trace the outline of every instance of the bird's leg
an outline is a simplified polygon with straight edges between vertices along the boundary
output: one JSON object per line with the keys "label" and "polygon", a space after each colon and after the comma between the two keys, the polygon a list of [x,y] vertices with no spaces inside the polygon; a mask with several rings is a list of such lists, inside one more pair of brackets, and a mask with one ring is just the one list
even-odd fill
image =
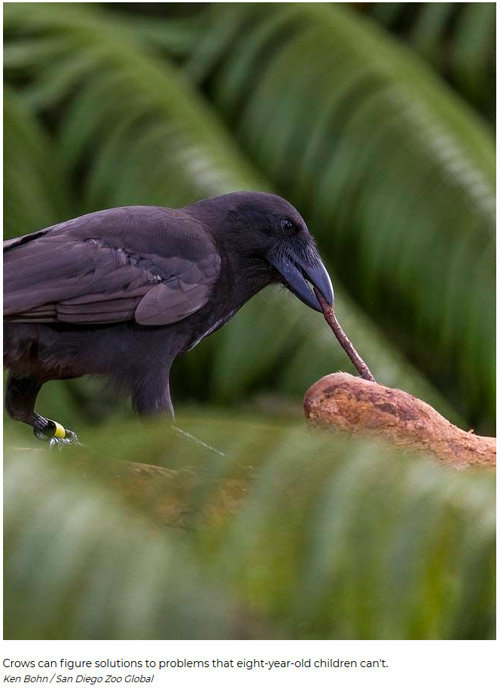
{"label": "bird's leg", "polygon": [[173,432],[221,456],[226,456],[225,454],[184,430],[174,425],[175,420],[173,407],[170,395],[168,373],[160,374],[153,378],[149,378],[147,382],[142,381],[133,391],[133,399],[134,405],[138,412],[142,416],[152,416],[158,414],[164,414],[169,416],[172,423],[171,427]]}
{"label": "bird's leg", "polygon": [[164,414],[169,416],[173,422],[174,416],[174,412],[169,389],[169,370],[158,372],[157,375],[150,375],[146,379],[142,379],[132,386],[132,396],[133,404],[140,416],[153,416],[159,414]]}
{"label": "bird's leg", "polygon": [[64,428],[60,423],[44,417],[34,411],[36,399],[42,384],[37,378],[20,377],[12,374],[7,379],[5,405],[7,414],[13,419],[27,424],[31,426],[36,439],[49,441],[49,447],[60,447],[71,444],[78,444],[78,438],[74,432]]}

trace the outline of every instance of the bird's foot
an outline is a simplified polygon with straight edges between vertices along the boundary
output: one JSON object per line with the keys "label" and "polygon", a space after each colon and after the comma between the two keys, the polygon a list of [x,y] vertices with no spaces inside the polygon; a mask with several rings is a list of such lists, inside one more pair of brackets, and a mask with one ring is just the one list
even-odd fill
{"label": "bird's foot", "polygon": [[61,450],[64,446],[71,445],[80,445],[77,435],[72,431],[63,427],[62,425],[57,422],[48,419],[47,427],[43,429],[33,428],[33,433],[38,440],[47,441],[49,442],[49,447],[52,449],[56,448]]}
{"label": "bird's foot", "polygon": [[49,440],[49,448],[53,449],[56,448],[60,450],[65,446],[70,445],[81,445],[76,434],[68,429],[64,429],[66,430],[66,435],[64,438],[54,437]]}

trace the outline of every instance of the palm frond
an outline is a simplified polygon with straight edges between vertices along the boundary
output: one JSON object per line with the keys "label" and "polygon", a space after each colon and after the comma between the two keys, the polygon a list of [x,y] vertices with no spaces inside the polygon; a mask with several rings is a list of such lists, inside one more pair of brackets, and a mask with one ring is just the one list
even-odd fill
{"label": "palm frond", "polygon": [[[338,313],[347,331],[382,382],[414,392],[455,420],[456,408],[486,424],[492,411],[492,143],[488,128],[417,57],[355,11],[336,4],[217,4],[186,20],[130,18],[125,10],[95,4],[9,3],[4,7],[6,95],[6,218],[9,235],[32,231],[62,219],[107,206],[137,203],[179,206],[207,195],[239,189],[277,190],[301,208],[335,276]],[[495,483],[492,475],[470,471],[455,474],[425,458],[406,455],[386,446],[304,430],[300,400],[306,388],[323,374],[346,367],[346,359],[319,316],[278,290],[265,291],[247,304],[234,320],[175,365],[173,397],[212,403],[180,413],[172,430],[163,419],[145,424],[116,418],[77,429],[89,447],[74,448],[72,456],[12,447],[26,444],[21,429],[7,440],[5,471],[5,637],[15,639],[185,639],[189,638],[488,639],[495,636]],[[106,417],[107,398],[99,395],[93,411],[82,386],[59,389],[40,399],[40,410],[66,423],[84,409],[89,423]],[[479,9],[468,35],[454,43],[469,87],[484,57],[476,32],[487,13]],[[419,44],[442,32],[437,10],[429,10]],[[446,392],[446,403],[422,371]],[[271,419],[272,405],[285,420]],[[403,350],[419,365],[411,367]]]}
{"label": "palm frond", "polygon": [[415,4],[409,19],[404,3],[375,3],[365,8],[370,14],[398,36],[404,38],[432,65],[448,80],[453,84],[466,99],[479,109],[484,116],[494,121],[495,95],[493,87],[495,66],[495,8],[493,3],[468,3],[431,3]]}
{"label": "palm frond", "polygon": [[[454,397],[460,394],[462,410],[478,422],[492,420],[494,405],[494,142],[486,125],[416,57],[381,31],[376,25],[338,4],[312,4],[273,6],[246,5],[244,12],[235,6],[213,5],[212,26],[205,34],[221,36],[217,60],[204,77],[211,96],[236,132],[249,157],[309,219],[322,249],[353,296],[378,319],[417,364]],[[223,38],[218,26],[230,27],[228,17],[238,14],[239,19]]]}
{"label": "palm frond", "polygon": [[429,461],[391,452],[383,446],[336,439],[330,435],[306,433],[301,426],[272,424],[259,420],[214,418],[212,414],[204,417],[182,416],[178,425],[225,453],[223,457],[166,430],[163,423],[147,425],[148,446],[138,423],[112,426],[94,435],[95,453],[78,449],[70,463],[54,455],[14,453],[6,463],[5,545],[6,633],[7,638],[254,638],[409,639],[494,638],[495,532],[494,477],[471,472],[453,473]]}
{"label": "palm frond", "polygon": [[[242,154],[213,109],[166,58],[144,47],[143,39],[107,11],[67,6],[61,11],[42,4],[34,6],[28,17],[13,5],[6,10],[6,24],[12,37],[6,47],[7,65],[15,59],[16,69],[35,73],[22,92],[33,108],[49,111],[57,106],[60,113],[55,137],[67,170],[72,171],[82,192],[73,214],[105,207],[137,203],[179,206],[208,195],[239,189],[272,189],[272,183],[265,180]],[[174,371],[173,394],[195,399],[205,395],[218,402],[240,401],[250,393],[274,388],[299,399],[318,376],[349,365],[333,339],[325,337],[327,330],[319,316],[305,313],[303,305],[280,294],[265,294],[250,304],[230,324],[178,364]],[[417,373],[377,331],[376,327],[353,306],[346,310],[351,338],[364,345],[385,383],[399,385],[427,399],[447,415],[456,417],[440,395]],[[341,286],[336,285],[339,304],[350,303]],[[55,50],[55,40],[62,42],[60,51]],[[51,49],[43,51],[50,36]],[[25,49],[17,50],[19,40]]]}
{"label": "palm frond", "polygon": [[40,227],[50,225],[65,218],[70,211],[71,203],[62,163],[56,146],[49,135],[22,102],[13,90],[7,88],[4,92],[4,126],[7,133],[4,146],[4,228],[6,237],[15,236],[36,230]]}
{"label": "palm frond", "polygon": [[6,497],[4,505],[6,523],[5,618],[4,634],[6,638],[55,639],[162,639],[229,638],[238,633],[245,622],[252,624],[217,585],[208,585],[175,533],[166,533],[117,500],[110,492],[69,475],[42,456],[28,452],[14,457],[7,467],[4,478]]}

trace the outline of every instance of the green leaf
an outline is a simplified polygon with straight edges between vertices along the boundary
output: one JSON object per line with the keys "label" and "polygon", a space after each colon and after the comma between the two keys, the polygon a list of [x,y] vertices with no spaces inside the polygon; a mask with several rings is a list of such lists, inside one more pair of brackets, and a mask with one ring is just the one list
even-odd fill
{"label": "green leaf", "polygon": [[[419,58],[369,21],[339,4],[309,4],[265,6],[245,5],[246,23],[239,22],[220,48],[221,59],[207,77],[211,95],[253,161],[301,211],[309,221],[323,251],[353,297],[382,325],[415,363],[433,379],[473,422],[490,429],[494,413],[494,179],[494,143],[488,128]],[[213,23],[227,24],[227,15],[237,9],[215,6]]]}
{"label": "green leaf", "polygon": [[226,454],[222,456],[186,437],[166,430],[164,422],[111,424],[100,432],[92,429],[92,449],[76,448],[71,456],[10,450],[6,451],[5,548],[5,638],[162,638],[487,639],[495,636],[495,482],[493,474],[470,471],[458,472],[438,466],[435,461],[395,452],[380,444],[342,440],[328,433],[310,433],[297,424],[272,424],[266,419],[230,418],[212,411],[201,415],[180,415],[179,427]]}
{"label": "green leaf", "polygon": [[5,171],[4,184],[4,218],[5,236],[10,237],[34,231],[53,224],[67,217],[71,203],[71,195],[67,186],[62,164],[51,138],[14,91],[8,88],[4,92],[4,125],[6,134],[4,145],[4,167]]}
{"label": "green leaf", "polygon": [[[95,7],[66,7],[60,12],[44,4],[33,6],[28,17],[10,6],[5,19],[11,33],[15,27],[21,32],[24,47],[30,31],[43,42],[45,34],[64,45],[64,58],[52,59],[50,50],[28,85],[31,106],[53,112],[58,148],[79,192],[74,214],[106,207],[133,204],[156,204],[176,207],[209,195],[240,189],[272,189],[274,184],[262,177],[244,155],[210,104],[164,56],[144,46],[143,36],[111,12]],[[174,365],[172,390],[175,399],[208,399],[226,403],[241,402],[253,393],[283,393],[293,399],[295,411],[301,414],[300,402],[305,390],[319,376],[350,365],[318,314],[308,313],[302,304],[278,291],[264,294],[244,308],[229,325]],[[351,304],[338,281],[336,286],[339,308],[349,319],[349,335],[380,373],[382,382],[402,386],[434,403],[440,410],[456,419],[454,412],[415,369],[411,369],[394,347],[378,333],[376,326]],[[59,84],[39,102],[32,94],[42,93],[40,83]],[[78,79],[73,83],[67,76],[77,64]],[[44,407],[58,409],[48,396],[43,401]],[[88,416],[88,395],[79,396]],[[292,6],[285,15],[295,17],[300,10]],[[24,55],[27,67],[37,62]],[[14,37],[7,47],[17,45]]]}

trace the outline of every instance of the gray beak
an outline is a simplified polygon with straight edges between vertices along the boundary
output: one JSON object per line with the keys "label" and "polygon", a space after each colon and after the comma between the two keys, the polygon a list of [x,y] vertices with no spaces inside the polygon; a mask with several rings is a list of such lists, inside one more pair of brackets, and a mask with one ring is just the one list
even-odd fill
{"label": "gray beak", "polygon": [[332,284],[329,275],[318,254],[315,250],[306,258],[295,258],[292,254],[279,252],[269,257],[270,262],[283,277],[285,285],[302,301],[314,310],[321,312],[321,307],[314,293],[308,283],[317,288],[321,293],[329,305],[333,305],[334,295]]}

